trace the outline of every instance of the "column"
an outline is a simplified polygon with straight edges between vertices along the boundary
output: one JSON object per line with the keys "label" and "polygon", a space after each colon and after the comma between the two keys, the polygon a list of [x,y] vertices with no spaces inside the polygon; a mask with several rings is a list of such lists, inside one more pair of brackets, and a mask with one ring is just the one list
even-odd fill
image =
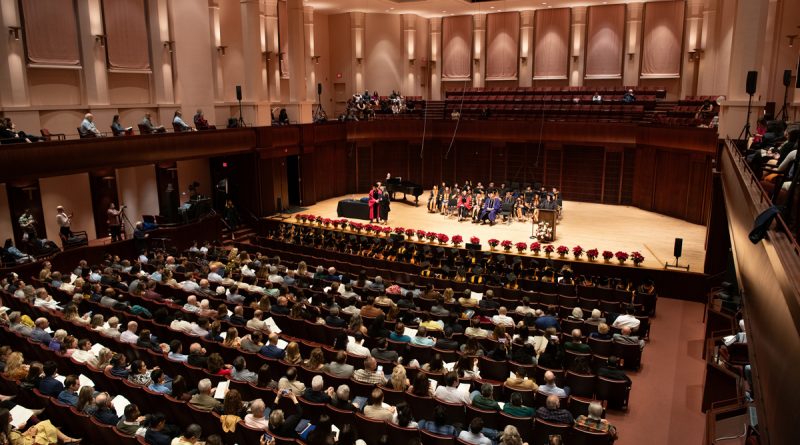
{"label": "column", "polygon": [[472,87],[481,88],[485,86],[485,80],[486,50],[485,45],[486,23],[486,14],[473,14],[474,27],[473,36],[473,72]]}
{"label": "column", "polygon": [[643,3],[629,3],[627,7],[627,26],[624,45],[626,49],[626,55],[624,56],[623,73],[623,85],[638,85],[639,81],[639,73],[641,45],[641,40],[640,40],[643,15]]}
{"label": "column", "polygon": [[352,84],[354,87],[354,92],[363,92],[365,88],[364,75],[364,63],[365,45],[364,41],[365,37],[365,13],[361,12],[352,12],[350,21],[351,25],[351,42],[353,42],[353,52],[354,57],[353,66],[353,74],[354,78]]}
{"label": "column", "polygon": [[[150,49],[152,60],[152,76],[153,90],[155,103],[162,104],[175,103],[173,76],[173,44],[171,43],[170,30],[169,9],[166,0],[149,0],[147,11],[149,15],[149,23]],[[206,117],[213,123],[214,113],[206,109]]]}
{"label": "column", "polygon": [[703,0],[691,0],[687,2],[686,15],[684,29],[684,52],[682,56],[684,60],[681,73],[681,92],[680,97],[693,96],[697,94],[697,87],[699,62],[703,55],[702,44],[703,14],[704,10]]}
{"label": "column", "polygon": [[288,0],[288,53],[286,56],[289,63],[289,72],[291,73],[289,81],[289,101],[292,103],[298,103],[306,101],[305,58],[304,19],[304,9],[302,0]]}
{"label": "column", "polygon": [[218,2],[212,0],[209,3],[209,26],[212,45],[209,49],[210,53],[212,70],[211,75],[213,79],[214,88],[213,89],[215,102],[224,102],[224,82],[223,67],[220,59],[220,55],[217,49],[221,44],[221,40],[220,7]]}
{"label": "column", "polygon": [[430,95],[429,100],[436,101],[441,100],[442,95],[441,74],[441,45],[442,21],[441,17],[430,18],[431,33],[430,38],[431,51],[430,64]]}
{"label": "column", "polygon": [[317,89],[316,66],[320,55],[316,53],[314,38],[314,24],[313,19],[314,11],[313,7],[307,6],[303,9],[304,15],[304,26],[305,46],[304,61],[306,84],[306,96],[308,101],[316,103],[317,99]]}
{"label": "column", "polygon": [[585,39],[587,15],[587,7],[572,7],[572,29],[570,47],[570,63],[569,86],[583,86],[585,63]]}
{"label": "column", "polygon": [[[30,105],[27,84],[26,65],[23,42],[23,33],[20,15],[18,9],[19,3],[15,0],[0,0],[0,24],[5,35],[5,39],[0,40],[0,60],[6,62],[0,64],[0,105],[5,106],[23,106]],[[19,39],[9,34],[11,28],[18,30]]]}
{"label": "column", "polygon": [[[82,0],[77,2],[79,35],[82,57],[82,70],[86,105],[109,105],[108,84],[106,54],[104,44],[105,35],[100,0]],[[101,40],[95,36],[102,36]]]}
{"label": "column", "polygon": [[[214,83],[212,77],[208,75],[212,70],[212,58],[211,51],[215,51],[214,42],[209,33],[211,18],[207,0],[182,0],[169,3],[171,7],[170,19],[172,40],[174,69],[179,74],[175,81],[175,100],[182,104],[182,109],[191,111],[200,108],[212,111],[214,103]],[[207,116],[212,114],[206,111]]]}
{"label": "column", "polygon": [[698,48],[702,51],[698,63],[697,72],[696,95],[715,95],[720,93],[719,86],[716,82],[718,80],[715,74],[716,62],[716,58],[718,53],[717,40],[718,21],[717,16],[718,0],[707,0],[704,6],[702,14],[702,23],[700,37],[700,42]]}
{"label": "column", "polygon": [[413,95],[416,90],[416,67],[420,65],[424,56],[424,49],[420,49],[419,58],[417,53],[416,42],[416,16],[409,14],[402,14],[403,52],[403,81],[400,92],[405,95]]}
{"label": "column", "polygon": [[534,11],[529,10],[520,12],[520,46],[519,87],[532,87],[533,63],[533,46],[534,24]]}
{"label": "column", "polygon": [[264,71],[264,58],[262,51],[265,42],[262,32],[262,9],[260,0],[240,0],[240,6],[242,29],[242,59],[244,74],[242,89],[243,111],[245,122],[252,123],[258,126],[268,125],[272,122],[268,101],[265,101],[266,97],[264,88],[265,84],[263,77]]}
{"label": "column", "polygon": [[272,102],[280,101],[281,93],[280,58],[279,32],[278,21],[278,0],[267,0],[265,3],[265,39],[266,47],[264,56],[267,71],[269,100]]}
{"label": "column", "polygon": [[[736,31],[733,35],[730,50],[730,68],[727,75],[728,81],[727,99],[721,108],[719,133],[722,138],[726,137],[737,138],[746,121],[748,100],[749,97],[745,89],[747,72],[758,70],[762,67],[762,51],[765,39],[769,0],[749,0],[736,3],[733,13],[734,20],[733,27]],[[758,109],[763,106],[765,102],[761,98],[765,93],[764,85],[759,81],[759,87],[753,97],[753,109],[757,112],[751,113],[749,121],[752,133],[755,128],[755,123],[758,117]],[[725,72],[720,75],[725,76]],[[762,78],[758,79],[763,82]]]}

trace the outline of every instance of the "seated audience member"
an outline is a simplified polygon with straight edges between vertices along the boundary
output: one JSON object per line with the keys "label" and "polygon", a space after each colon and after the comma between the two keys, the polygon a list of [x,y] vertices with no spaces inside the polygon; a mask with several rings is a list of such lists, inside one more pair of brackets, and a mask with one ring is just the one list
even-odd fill
{"label": "seated audience member", "polygon": [[398,352],[387,348],[387,343],[386,339],[381,337],[375,340],[376,345],[370,352],[371,356],[379,360],[393,363],[397,363],[399,356]]}
{"label": "seated audience member", "polygon": [[383,392],[380,388],[376,388],[371,392],[369,403],[364,408],[364,415],[369,418],[375,420],[391,420],[394,416],[396,409],[388,405],[383,402],[384,396]]}
{"label": "seated audience member", "polygon": [[554,327],[558,332],[561,329],[558,320],[555,316],[555,308],[552,306],[548,306],[546,312],[539,315],[535,322],[535,327],[540,330],[543,331],[550,327]]}
{"label": "seated audience member", "polygon": [[268,358],[279,359],[283,359],[285,355],[285,351],[277,346],[279,338],[278,334],[272,332],[269,336],[268,344],[262,347],[259,353],[261,355]]}
{"label": "seated audience member", "polygon": [[329,326],[336,327],[343,327],[347,324],[345,320],[339,316],[340,312],[340,308],[337,306],[332,306],[329,311],[329,315],[325,317],[325,324]]}
{"label": "seated audience member", "polygon": [[335,393],[332,387],[325,389],[324,386],[324,378],[320,375],[315,375],[312,380],[310,388],[306,388],[302,395],[305,400],[316,403],[331,403],[331,396]]}
{"label": "seated audience member", "polygon": [[555,374],[551,371],[546,371],[544,375],[544,384],[538,387],[538,392],[548,395],[554,395],[558,397],[564,398],[568,396],[568,394],[566,390],[557,386],[556,383],[556,378]]}
{"label": "seated audience member", "polygon": [[296,396],[293,392],[289,391],[284,394],[289,397],[293,403],[295,408],[295,413],[286,417],[282,409],[278,409],[278,404],[283,392],[278,392],[272,404],[272,410],[269,416],[268,427],[268,431],[280,437],[293,438],[298,438],[295,428],[302,418],[303,413],[302,406],[298,401]]}
{"label": "seated audience member", "polygon": [[418,421],[418,427],[435,434],[452,437],[456,436],[458,432],[457,428],[447,422],[447,412],[443,406],[437,404],[434,408],[433,413],[435,418],[431,420],[427,419]]}
{"label": "seated audience member", "polygon": [[471,403],[470,396],[468,392],[459,389],[459,380],[457,372],[448,372],[445,376],[445,384],[437,387],[434,394],[434,397],[445,402],[452,403],[460,403],[467,404]]}
{"label": "seated audience member", "polygon": [[560,400],[558,396],[554,395],[549,395],[546,400],[546,405],[538,408],[535,414],[536,417],[546,421],[570,425],[573,423],[573,416],[569,411],[560,407]]}
{"label": "seated audience member", "polygon": [[348,342],[346,348],[347,353],[357,356],[362,357],[367,357],[371,355],[369,349],[363,346],[364,339],[364,335],[360,332],[356,332],[353,336],[353,340]]}
{"label": "seated audience member", "polygon": [[482,338],[488,337],[489,333],[488,331],[480,327],[480,321],[477,317],[470,319],[470,326],[465,329],[464,334],[469,337],[473,337]]}
{"label": "seated audience member", "polygon": [[126,434],[131,436],[135,436],[141,427],[141,423],[147,418],[141,414],[136,404],[128,404],[124,410],[124,415],[116,425],[117,429]]}
{"label": "seated audience member", "polygon": [[469,444],[480,445],[492,445],[492,440],[487,437],[482,433],[484,426],[484,420],[480,417],[474,417],[471,422],[468,429],[463,431],[458,435],[458,439]]}
{"label": "seated audience member", "polygon": [[498,314],[492,317],[492,323],[496,325],[500,325],[508,327],[513,327],[514,323],[513,319],[507,315],[507,309],[504,307],[500,307],[498,310]]}
{"label": "seated audience member", "polygon": [[221,407],[221,402],[214,398],[212,395],[214,391],[211,380],[207,379],[201,379],[197,388],[198,392],[190,399],[189,404],[198,409],[204,411],[211,411]]}
{"label": "seated audience member", "polygon": [[622,102],[625,103],[632,103],[636,101],[633,89],[628,89],[624,95],[623,94]]}
{"label": "seated audience member", "polygon": [[116,426],[120,420],[115,411],[108,394],[106,393],[100,393],[95,399],[96,410],[93,416],[102,423],[107,425]]}
{"label": "seated audience member", "polygon": [[386,377],[382,370],[379,370],[375,359],[371,357],[367,357],[364,361],[364,368],[355,371],[352,376],[353,380],[363,383],[370,384],[384,385],[387,381]]}
{"label": "seated audience member", "polygon": [[620,329],[627,327],[633,332],[637,331],[641,322],[634,316],[635,310],[633,305],[626,306],[625,314],[620,314],[614,321],[611,326],[615,328]]}
{"label": "seated audience member", "polygon": [[44,363],[43,370],[44,377],[40,380],[38,388],[41,393],[48,396],[56,398],[64,390],[64,386],[60,381],[55,378],[57,374],[57,365],[54,361],[49,361]]}
{"label": "seated audience member", "polygon": [[605,419],[602,418],[603,412],[603,408],[600,402],[592,401],[588,407],[588,415],[580,415],[575,421],[575,425],[578,429],[582,429],[595,432],[605,432],[609,434],[613,440],[617,438],[617,433],[616,428]]}
{"label": "seated audience member", "polygon": [[407,343],[411,341],[411,337],[404,334],[405,330],[405,325],[401,322],[397,322],[395,326],[395,330],[389,334],[389,339],[393,341]]}
{"label": "seated audience member", "polygon": [[49,327],[49,323],[47,318],[41,317],[35,320],[34,324],[34,328],[31,332],[30,338],[37,342],[47,345],[52,341],[52,336],[47,331]]}
{"label": "seated audience member", "polygon": [[246,368],[246,359],[242,356],[237,356],[232,363],[232,367],[230,375],[230,379],[237,381],[241,381],[249,383],[256,383],[258,379],[257,373],[251,371]]}
{"label": "seated audience member", "polygon": [[590,354],[591,350],[590,346],[582,341],[582,334],[580,329],[573,329],[571,333],[572,337],[571,340],[564,343],[564,349],[572,351],[579,353],[586,353]]}
{"label": "seated audience member", "polygon": [[122,332],[118,340],[124,343],[136,344],[139,337],[136,333],[138,329],[138,323],[135,321],[130,321],[127,326],[126,331]]}
{"label": "seated audience member", "polygon": [[342,410],[355,411],[359,410],[358,406],[350,400],[350,389],[348,385],[342,384],[336,390],[331,399],[330,405]]}
{"label": "seated audience member", "polygon": [[304,383],[297,380],[297,370],[294,366],[287,369],[285,376],[280,379],[278,383],[278,390],[287,390],[291,391],[295,395],[302,395],[306,388]]}
{"label": "seated audience member", "polygon": [[443,338],[436,339],[435,346],[438,349],[446,350],[450,350],[454,351],[459,349],[459,344],[457,341],[452,339],[453,333],[452,327],[446,326],[443,332]]}
{"label": "seated audience member", "polygon": [[80,127],[80,137],[102,137],[102,133],[97,129],[94,123],[94,116],[90,113],[86,113]]}
{"label": "seated audience member", "polygon": [[244,421],[245,425],[254,429],[267,430],[268,426],[268,419],[264,416],[266,408],[264,401],[259,398],[252,401],[249,406],[250,412],[245,416]]}
{"label": "seated audience member", "polygon": [[170,445],[174,437],[166,427],[166,416],[162,413],[158,412],[150,415],[148,422],[149,426],[146,430],[144,436],[145,442],[149,445]]}
{"label": "seated audience member", "polygon": [[328,364],[324,366],[323,371],[328,373],[336,377],[345,378],[350,378],[354,372],[354,366],[346,363],[347,355],[344,351],[338,351],[334,360]]}
{"label": "seated audience member", "polygon": [[251,333],[244,336],[240,339],[240,349],[252,353],[258,353],[264,345],[263,345],[261,332],[257,331]]}
{"label": "seated audience member", "polygon": [[131,135],[133,134],[132,127],[125,127],[121,124],[119,115],[113,115],[111,127],[113,136],[118,136]]}
{"label": "seated audience member", "polygon": [[216,127],[209,124],[205,118],[202,109],[197,109],[196,113],[193,118],[194,125],[197,130],[205,130],[216,129]]}
{"label": "seated audience member", "polygon": [[644,348],[645,344],[644,340],[640,340],[638,336],[631,335],[632,331],[630,327],[626,326],[621,328],[621,333],[612,335],[613,341],[618,343],[625,344],[638,344],[642,350]]}
{"label": "seated audience member", "polygon": [[150,377],[151,381],[148,387],[151,391],[163,394],[170,394],[172,390],[171,382],[167,382],[167,377],[161,369],[155,368],[150,373]]}
{"label": "seated audience member", "polygon": [[632,381],[630,379],[623,370],[619,368],[619,358],[613,355],[609,356],[607,361],[604,365],[599,367],[597,373],[598,376],[603,377],[614,380],[623,380],[629,383]]}
{"label": "seated audience member", "polygon": [[172,124],[176,132],[182,132],[193,131],[192,127],[185,123],[182,118],[182,114],[180,110],[176,110],[174,113]]}
{"label": "seated audience member", "polygon": [[483,410],[498,411],[500,407],[497,401],[493,397],[493,388],[491,384],[485,383],[481,385],[480,393],[473,396],[472,399],[472,406]]}
{"label": "seated audience member", "polygon": [[188,356],[182,353],[183,352],[182,347],[182,343],[178,340],[172,340],[169,345],[169,352],[167,356],[169,360],[180,362],[185,362],[188,360]]}
{"label": "seated audience member", "polygon": [[58,395],[57,399],[61,402],[72,406],[76,406],[78,401],[78,391],[80,387],[80,384],[77,376],[73,375],[70,375],[65,378],[64,383],[64,389]]}
{"label": "seated audience member", "polygon": [[524,406],[523,403],[522,395],[517,392],[512,393],[510,398],[510,402],[504,405],[502,411],[507,414],[518,417],[530,417],[534,415],[534,409],[531,407]]}
{"label": "seated audience member", "polygon": [[510,376],[505,382],[506,386],[512,389],[523,390],[537,390],[538,386],[535,381],[535,380],[527,377],[526,368],[519,366],[514,371],[514,375]]}
{"label": "seated audience member", "polygon": [[162,126],[156,126],[152,123],[151,118],[151,113],[147,112],[144,116],[140,124],[140,128],[144,129],[148,133],[163,133],[167,130]]}
{"label": "seated audience member", "polygon": [[436,343],[433,338],[427,336],[427,328],[423,326],[419,326],[417,332],[415,336],[411,338],[411,342],[409,343],[419,346],[432,346]]}
{"label": "seated audience member", "polygon": [[184,431],[180,436],[175,438],[171,443],[171,445],[189,445],[201,443],[202,429],[200,425],[193,423],[186,427]]}
{"label": "seated audience member", "polygon": [[611,333],[610,334],[610,329],[608,325],[604,322],[600,322],[597,327],[597,331],[589,334],[590,338],[595,338],[601,340],[611,340],[613,337]]}

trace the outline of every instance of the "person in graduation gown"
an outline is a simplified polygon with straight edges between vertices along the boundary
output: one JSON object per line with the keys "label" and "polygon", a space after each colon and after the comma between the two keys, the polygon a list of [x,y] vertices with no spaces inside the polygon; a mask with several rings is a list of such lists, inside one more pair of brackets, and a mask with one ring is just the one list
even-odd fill
{"label": "person in graduation gown", "polygon": [[470,216],[472,208],[472,195],[468,194],[466,189],[463,189],[458,201],[458,212],[459,222],[462,221]]}
{"label": "person in graduation gown", "polygon": [[491,226],[494,224],[496,217],[501,208],[501,201],[495,192],[491,192],[488,197],[484,202],[483,209],[480,218],[481,223],[485,223],[488,219]]}
{"label": "person in graduation gown", "polygon": [[380,187],[381,197],[379,202],[380,210],[380,219],[382,219],[384,224],[388,223],[388,218],[390,210],[390,195],[387,193],[385,185]]}
{"label": "person in graduation gown", "polygon": [[369,201],[368,201],[370,212],[370,224],[376,221],[380,223],[380,206],[381,194],[378,188],[377,184],[373,184],[371,191],[369,193]]}

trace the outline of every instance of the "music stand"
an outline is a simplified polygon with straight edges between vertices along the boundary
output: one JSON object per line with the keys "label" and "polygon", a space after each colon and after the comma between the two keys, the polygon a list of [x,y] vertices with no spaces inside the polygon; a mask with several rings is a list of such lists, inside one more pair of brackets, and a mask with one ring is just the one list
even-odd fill
{"label": "music stand", "polygon": [[749,96],[747,110],[747,115],[745,124],[742,129],[739,135],[738,140],[747,140],[753,135],[750,131],[750,121],[751,113],[752,99],[754,94],[750,93]]}

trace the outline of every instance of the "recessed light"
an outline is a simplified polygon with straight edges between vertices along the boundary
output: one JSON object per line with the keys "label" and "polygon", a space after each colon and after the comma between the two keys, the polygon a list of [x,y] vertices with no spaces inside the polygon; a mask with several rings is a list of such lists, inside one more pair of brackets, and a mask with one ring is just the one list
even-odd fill
{"label": "recessed light", "polygon": [[543,2],[540,4],[544,5],[547,5],[547,2]]}
{"label": "recessed light", "polygon": [[391,8],[390,9],[390,10],[394,10],[396,8],[393,7]]}
{"label": "recessed light", "polygon": [[546,7],[551,8],[553,7],[548,5],[548,6]]}
{"label": "recessed light", "polygon": [[495,9],[495,7],[494,6],[490,6],[490,9]]}

